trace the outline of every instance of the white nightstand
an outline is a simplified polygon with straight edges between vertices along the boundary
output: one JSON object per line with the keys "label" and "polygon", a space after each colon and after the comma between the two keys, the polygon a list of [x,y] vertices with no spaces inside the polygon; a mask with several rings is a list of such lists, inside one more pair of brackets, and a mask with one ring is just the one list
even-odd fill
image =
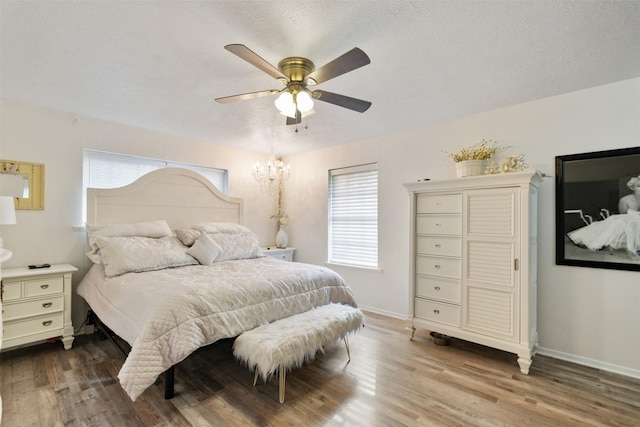
{"label": "white nightstand", "polygon": [[291,247],[283,248],[279,248],[275,247],[262,247],[263,254],[271,257],[277,259],[290,262],[293,262],[293,256],[295,248]]}
{"label": "white nightstand", "polygon": [[50,338],[62,336],[62,341],[66,350],[71,349],[74,338],[74,331],[71,318],[72,274],[77,268],[68,264],[62,264],[40,269],[18,268],[1,269],[2,284],[3,338],[0,348],[5,349]]}

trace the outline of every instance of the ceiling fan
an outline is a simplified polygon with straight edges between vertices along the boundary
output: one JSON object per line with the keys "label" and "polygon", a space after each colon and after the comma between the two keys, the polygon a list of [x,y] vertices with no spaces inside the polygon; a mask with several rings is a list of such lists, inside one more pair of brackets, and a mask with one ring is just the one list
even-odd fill
{"label": "ceiling fan", "polygon": [[281,82],[286,86],[282,89],[272,89],[217,98],[215,100],[220,103],[228,103],[271,95],[280,94],[274,103],[282,114],[287,116],[286,125],[300,124],[302,118],[313,112],[313,99],[326,102],[362,113],[371,106],[371,102],[358,99],[322,90],[309,90],[307,86],[314,86],[371,63],[369,58],[360,48],[355,48],[349,51],[323,66],[317,69],[311,60],[301,57],[289,57],[280,61],[277,68],[273,66],[254,52],[242,44],[228,44],[225,49],[238,56]]}

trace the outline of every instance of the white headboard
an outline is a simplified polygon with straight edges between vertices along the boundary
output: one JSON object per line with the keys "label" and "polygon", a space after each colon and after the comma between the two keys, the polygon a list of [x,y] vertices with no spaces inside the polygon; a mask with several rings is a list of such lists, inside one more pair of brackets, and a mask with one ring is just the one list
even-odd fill
{"label": "white headboard", "polygon": [[163,168],[147,174],[131,184],[124,187],[113,189],[99,189],[89,188],[87,195],[87,225],[97,225],[136,222],[165,219],[172,229],[188,227],[201,222],[231,222],[241,224],[243,219],[243,199],[230,197],[220,192],[207,179],[195,172],[179,168]]}

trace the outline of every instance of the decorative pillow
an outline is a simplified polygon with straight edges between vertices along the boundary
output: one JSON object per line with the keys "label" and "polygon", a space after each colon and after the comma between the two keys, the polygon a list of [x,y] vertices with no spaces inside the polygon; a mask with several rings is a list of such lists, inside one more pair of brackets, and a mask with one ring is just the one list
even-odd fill
{"label": "decorative pillow", "polygon": [[212,265],[216,259],[223,251],[221,247],[206,233],[202,233],[193,245],[187,251],[188,254],[197,259],[200,264],[208,266]]}
{"label": "decorative pillow", "polygon": [[102,262],[107,277],[112,277],[131,272],[140,272],[158,270],[166,268],[197,264],[196,260],[186,253],[186,248],[176,236],[172,236],[161,238],[135,237],[96,237],[96,243],[99,249]]}
{"label": "decorative pillow", "polygon": [[218,233],[207,233],[222,249],[221,253],[217,256],[216,261],[232,260],[254,258],[263,256],[259,243],[259,238],[252,232],[233,233],[220,232]]}
{"label": "decorative pillow", "polygon": [[202,232],[192,229],[176,229],[174,231],[176,235],[184,245],[188,246],[192,246],[200,236]]}
{"label": "decorative pillow", "polygon": [[208,233],[226,233],[233,234],[251,232],[251,230],[246,227],[239,224],[233,223],[203,223],[192,226],[193,229],[203,232]]}
{"label": "decorative pillow", "polygon": [[156,238],[171,236],[172,232],[169,226],[165,220],[152,221],[126,224],[88,225],[86,226],[88,241],[90,249],[87,255],[94,263],[100,263],[100,256],[96,242],[96,238],[101,237],[129,237],[134,236]]}

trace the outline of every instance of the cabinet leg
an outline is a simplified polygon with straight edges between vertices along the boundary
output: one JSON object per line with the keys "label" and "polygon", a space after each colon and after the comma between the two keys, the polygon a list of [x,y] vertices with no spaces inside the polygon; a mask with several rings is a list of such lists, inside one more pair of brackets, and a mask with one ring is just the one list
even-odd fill
{"label": "cabinet leg", "polygon": [[64,348],[65,350],[69,350],[72,348],[72,344],[75,338],[72,334],[71,336],[63,336],[61,339],[62,343],[63,341]]}
{"label": "cabinet leg", "polygon": [[532,363],[532,358],[530,353],[526,353],[528,354],[519,354],[518,356],[518,360],[517,360],[520,367],[520,369],[523,374],[527,374],[529,373],[529,369]]}

